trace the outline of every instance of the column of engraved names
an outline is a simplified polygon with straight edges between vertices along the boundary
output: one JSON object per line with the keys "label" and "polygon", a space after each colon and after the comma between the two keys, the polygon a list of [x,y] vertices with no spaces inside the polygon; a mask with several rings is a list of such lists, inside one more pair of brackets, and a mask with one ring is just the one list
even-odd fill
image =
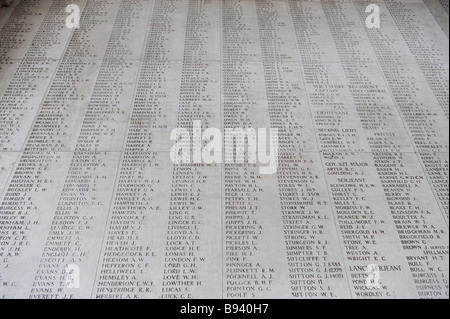
{"label": "column of engraved names", "polygon": [[[8,220],[15,220],[14,233],[21,236],[9,243],[11,247],[4,246],[5,251],[9,251],[9,258],[2,268],[7,272],[2,275],[4,282],[2,287],[6,287],[16,280],[15,276],[21,274],[21,292],[14,289],[9,289],[10,297],[26,297],[22,295],[16,295],[25,291],[32,280],[32,272],[27,269],[28,265],[35,263],[37,259],[31,259],[26,263],[20,262],[19,258],[31,258],[33,250],[41,250],[45,242],[45,238],[39,233],[34,232],[36,228],[48,229],[50,214],[53,210],[52,198],[59,188],[58,181],[67,168],[64,164],[71,154],[59,153],[70,140],[69,134],[74,130],[73,123],[70,119],[71,107],[82,109],[82,103],[77,105],[70,105],[63,99],[70,96],[75,101],[81,100],[81,96],[72,93],[79,88],[62,80],[62,73],[74,74],[74,66],[61,63],[57,71],[50,90],[45,99],[25,144],[24,152],[21,156],[2,201],[1,216],[8,216]],[[54,3],[50,8],[43,24],[36,34],[36,46],[40,47],[42,51],[32,49],[24,56],[25,65],[29,65],[34,58],[39,64],[36,73],[42,72],[41,65],[45,73],[56,67],[56,62],[48,62],[47,53],[51,57],[59,51],[61,54],[64,41],[60,37],[68,31],[59,31],[64,20],[60,18],[63,7],[60,3]],[[44,93],[46,88],[33,84],[31,76],[23,78],[30,81],[28,94],[23,101],[19,101],[17,111],[31,110],[28,103],[37,104],[30,98],[44,95],[31,93],[35,90],[42,89]],[[49,73],[45,75],[38,75],[43,78],[42,84],[49,81]],[[37,42],[45,39],[46,33],[49,40],[43,41],[44,47]],[[19,76],[23,70],[19,69],[15,76]],[[79,78],[85,76],[80,69]],[[12,103],[8,102],[9,106],[4,109],[12,107]],[[14,269],[11,274],[7,268]],[[26,120],[30,123],[29,115]],[[55,40],[62,41],[55,44]],[[34,47],[34,40],[30,46]]]}
{"label": "column of engraved names", "polygon": [[[333,39],[330,33],[326,31],[326,18],[320,3],[288,1],[289,10],[295,33],[309,100],[319,143],[320,150],[330,152],[334,150],[338,152],[347,147],[351,147],[359,149],[365,147],[356,137],[359,127],[355,125],[350,125],[353,113],[351,108],[346,103],[344,87],[341,80],[337,80],[335,74],[336,65],[339,59],[335,50],[329,50]],[[353,243],[360,243],[358,236],[348,235],[341,235],[341,225],[347,222],[347,215],[349,219],[364,206],[348,205],[344,203],[336,202],[336,194],[331,192],[329,200],[332,201],[337,226],[339,227],[340,239],[344,256],[345,273],[348,273],[348,263],[361,257],[355,256],[360,247],[344,247]],[[348,281],[357,280],[362,284],[365,280],[366,274],[349,274]],[[336,189],[346,190],[351,191],[346,185],[337,185]],[[326,166],[327,154],[323,159]],[[335,156],[331,153],[331,159]]]}
{"label": "column of engraved names", "polygon": [[288,7],[283,3],[257,0],[257,8],[259,29],[262,48],[264,71],[271,127],[278,129],[280,137],[278,179],[280,202],[289,273],[289,281],[292,298],[312,298],[349,297],[347,286],[345,271],[331,209],[324,177],[320,172],[321,160],[319,156],[305,91],[301,89],[302,75],[298,63],[298,54],[293,32],[288,13]]}
{"label": "column of engraved names", "polygon": [[[358,114],[359,100],[354,101],[351,93],[352,85],[341,75],[345,73],[345,59],[339,51],[341,47],[339,41],[345,34],[334,21],[347,21],[352,19],[347,16],[348,3],[305,3],[289,2],[300,50],[301,61],[303,66],[308,94],[318,135],[319,145],[324,152],[322,156],[332,207],[334,211],[352,295],[358,297],[377,297],[388,296],[393,293],[393,285],[385,285],[392,278],[398,278],[394,272],[384,275],[383,284],[379,290],[368,290],[366,283],[368,264],[386,265],[386,269],[400,272],[401,268],[396,263],[392,269],[389,262],[395,258],[393,252],[384,248],[384,243],[395,230],[384,221],[389,217],[386,207],[382,207],[377,203],[383,195],[380,182],[375,177],[376,173],[370,151],[369,140],[382,140],[368,129],[368,123]],[[305,23],[294,15],[297,12],[312,24],[322,26],[319,32],[312,31],[308,33],[300,32],[300,26]],[[363,71],[367,66],[367,60],[359,59],[356,53],[356,61]],[[306,42],[306,46],[301,46],[302,41]],[[360,40],[354,39],[357,45]]]}
{"label": "column of engraved names", "polygon": [[172,111],[169,102],[169,92],[176,92],[177,82],[173,82],[171,72],[175,64],[170,62],[168,46],[179,34],[175,34],[174,17],[180,13],[177,1],[150,1],[144,6],[149,12],[148,27],[140,31],[145,34],[144,48],[139,71],[123,147],[123,153],[117,173],[117,180],[105,231],[100,262],[98,268],[93,297],[98,298],[153,298],[160,297],[165,253],[163,248],[167,237],[166,220],[169,208],[170,192],[163,186],[171,169],[166,163],[170,160],[168,152],[158,152],[158,142],[165,138],[167,143],[170,133],[160,135],[161,129],[166,133],[167,121]]}
{"label": "column of engraved names", "polygon": [[[192,157],[193,164],[177,164],[173,166],[172,181],[166,248],[162,293],[162,298],[216,298],[221,296],[221,279],[219,275],[221,268],[220,246],[219,227],[221,218],[220,197],[220,170],[216,164],[199,163],[199,158]],[[201,128],[220,127],[220,120],[219,50],[219,27],[217,19],[219,12],[219,3],[213,1],[191,0],[187,2],[187,19],[185,27],[185,36],[183,60],[181,70],[181,83],[177,121],[177,128],[187,128],[193,139],[201,138],[201,133],[197,128],[191,129],[195,120],[202,123]],[[196,150],[201,146],[194,142]]]}
{"label": "column of engraved names", "polygon": [[15,7],[17,6],[17,2],[12,2],[6,7],[5,5],[2,11],[0,11],[0,29],[7,23],[10,16],[13,15]]}
{"label": "column of engraved names", "polygon": [[[400,34],[418,65],[423,76],[433,93],[427,101],[427,104],[434,103],[429,106],[435,113],[434,118],[443,118],[437,104],[441,105],[442,111],[447,118],[445,130],[448,131],[449,104],[449,67],[448,38],[439,30],[439,26],[435,23],[429,29],[419,27],[427,24],[427,19],[435,22],[433,18],[428,12],[422,13],[427,9],[423,6],[419,7],[409,6],[397,1],[386,1],[386,7],[395,23],[398,28]],[[438,137],[441,130],[433,130],[435,121],[431,120],[426,120],[431,127],[426,131],[427,139],[421,134],[416,140],[420,147],[428,144],[431,150],[438,152],[445,151],[446,155],[428,152],[419,152],[423,164],[434,189],[436,196],[447,219],[448,224],[449,199],[448,188],[442,185],[448,185],[448,133],[445,141],[440,140],[441,144],[433,144],[434,140]],[[442,119],[438,122],[444,122]]]}
{"label": "column of engraved names", "polygon": [[[30,292],[30,298],[69,298],[75,296],[64,290],[66,284],[65,269],[67,265],[81,263],[87,255],[87,248],[82,249],[82,236],[89,235],[91,227],[95,225],[92,217],[86,210],[86,206],[94,206],[95,196],[91,198],[70,190],[70,182],[75,173],[75,166],[82,166],[83,161],[90,162],[85,155],[83,160],[73,153],[88,104],[89,100],[100,64],[98,60],[83,60],[88,53],[95,57],[101,57],[105,49],[103,43],[94,42],[92,36],[98,28],[108,32],[104,27],[117,12],[117,7],[107,7],[113,3],[106,1],[95,2],[89,2],[84,9],[81,21],[85,25],[73,34],[65,52],[43,106],[33,128],[31,136],[44,141],[49,136],[53,136],[54,150],[65,153],[55,153],[65,157],[64,168],[73,161],[73,165],[67,169],[71,172],[65,186],[63,182],[66,175],[56,171],[58,178],[52,182],[59,185],[64,185],[67,189],[60,189],[52,195],[46,216],[41,220],[49,222],[43,225],[47,235],[44,247],[38,250],[42,252]],[[105,165],[100,158],[96,158],[91,165],[98,165],[98,177],[105,173]],[[80,188],[87,187],[95,178],[90,179],[85,171],[81,184],[76,185]],[[91,285],[87,279],[83,291],[78,291],[85,296],[89,296]],[[92,16],[105,15],[105,21],[93,21]],[[30,149],[37,149],[34,144]],[[84,276],[85,280],[90,277]]]}
{"label": "column of engraved names", "polygon": [[[404,249],[408,251],[415,250],[414,245],[408,245],[406,239],[411,238],[422,237],[422,243],[431,247],[438,247],[443,242],[439,239],[445,232],[445,227],[441,229],[440,225],[443,221],[439,210],[428,187],[427,181],[420,168],[420,164],[414,154],[389,152],[391,153],[374,153],[375,164],[386,195],[387,200],[402,242]],[[432,230],[436,227],[436,237],[422,235],[428,233],[430,226]],[[417,270],[417,264],[410,261],[408,263],[412,272]],[[360,96],[365,90],[361,90],[352,92],[354,96]],[[438,263],[430,264],[430,267],[439,269],[441,265]],[[428,289],[434,290],[440,286],[429,286]],[[428,199],[432,200],[428,203],[421,204]],[[416,250],[417,253],[422,254],[421,250]],[[409,253],[405,258],[411,259]],[[353,75],[352,79],[357,79],[358,77]],[[364,98],[369,101],[369,95]],[[411,225],[414,219],[414,226]],[[422,296],[422,291],[418,293]]]}
{"label": "column of engraved names", "polygon": [[30,127],[57,66],[57,61],[61,56],[70,34],[70,30],[60,27],[65,24],[61,15],[66,5],[64,1],[48,4],[41,1],[22,1],[20,6],[17,6],[0,34],[0,69],[5,77],[10,71],[12,76],[8,77],[8,81],[5,85],[5,89],[0,90],[1,97],[0,102],[0,116],[2,123],[0,130],[0,151],[21,150],[27,136],[29,126]]}
{"label": "column of engraved names", "polygon": [[[267,216],[272,212],[277,211],[273,201],[267,200],[276,189],[271,189],[273,184],[271,176],[261,177],[257,166],[248,162],[247,151],[242,157],[236,158],[236,151],[233,159],[239,163],[224,165],[223,225],[224,249],[224,281],[223,294],[224,298],[249,298],[273,296],[273,292],[280,283],[277,279],[283,270],[275,269],[273,260],[280,258],[280,250],[274,250],[273,245],[278,244],[277,232],[273,233],[274,238],[270,240],[266,231],[268,225],[264,221],[271,221],[277,215]],[[261,48],[258,39],[256,10],[254,2],[234,0],[222,2],[222,64],[223,126],[224,130],[263,128],[269,128],[269,123],[264,119],[267,110],[264,99],[264,86],[262,82]],[[246,142],[234,140],[226,142],[226,147],[243,144]]]}
{"label": "column of engraved names", "polygon": [[[440,212],[433,199],[429,203],[423,204],[423,202],[432,197],[428,184],[421,171],[419,162],[414,154],[403,152],[412,150],[407,140],[405,131],[400,130],[401,124],[385,87],[380,79],[380,74],[375,66],[369,67],[374,60],[369,51],[358,50],[358,42],[354,39],[363,38],[361,29],[354,26],[353,22],[348,22],[340,17],[348,17],[350,21],[354,21],[358,19],[352,11],[352,7],[341,7],[327,4],[326,9],[328,22],[332,27],[332,33],[342,29],[344,36],[335,37],[336,46],[346,75],[349,80],[351,93],[357,110],[366,132],[374,130],[376,135],[376,131],[390,134],[381,139],[368,138],[368,142],[373,152],[375,167],[384,190],[387,202],[401,239],[405,239],[405,234],[420,233],[430,227],[438,227],[438,239],[445,231],[439,227]],[[399,218],[408,216],[410,219],[413,214],[422,219],[422,226],[417,225],[411,226],[411,222],[404,222],[400,225]],[[389,266],[391,271],[405,269],[398,265],[382,265],[384,273]],[[426,243],[433,247],[440,242],[431,240]],[[435,210],[438,216],[426,216]],[[355,61],[361,61],[356,69]],[[366,40],[359,41],[362,45]],[[439,263],[433,266],[439,268]],[[351,56],[352,63],[348,62]],[[380,120],[377,124],[377,116]],[[396,137],[390,140],[390,136]],[[381,151],[390,153],[379,153]],[[333,12],[333,16],[329,13]],[[402,259],[398,259],[397,263]]]}
{"label": "column of engraved names", "polygon": [[[360,161],[356,166],[365,165],[371,169],[374,165],[387,201],[392,197],[400,201],[405,199],[402,193],[393,193],[399,189],[386,191],[386,174],[392,174],[393,169],[390,167],[386,170],[382,164],[386,155],[408,166],[418,164],[414,156],[407,161],[402,162],[404,152],[411,151],[411,146],[400,120],[390,99],[388,91],[383,82],[371,52],[363,49],[367,47],[364,31],[358,26],[353,23],[358,19],[353,11],[353,6],[329,4],[324,5],[328,23],[330,25],[338,53],[349,84],[349,89],[361,122],[367,137],[368,144],[372,152],[386,151],[390,153],[372,153],[372,156],[367,156],[367,162]],[[381,247],[374,251],[373,262],[383,275],[381,288],[385,288],[385,283],[391,283],[391,291],[386,293],[386,297],[395,294],[397,289],[392,281],[388,281],[389,276],[400,277],[395,272],[401,272],[405,276],[405,257],[397,255],[389,258],[389,252]],[[385,226],[387,220],[391,226],[393,217],[384,216],[378,220],[379,226],[375,223],[373,233],[388,234],[394,238],[395,234],[390,227]],[[382,296],[382,291],[367,292],[368,296]],[[400,241],[391,242],[392,247],[397,247]],[[378,239],[375,243],[381,243],[382,239]],[[361,231],[358,233],[363,234],[368,232]],[[379,252],[383,254],[380,259]],[[356,294],[362,296],[365,294]]]}
{"label": "column of engraved names", "polygon": [[[447,118],[449,118],[449,69],[448,60],[449,56],[448,51],[448,39],[436,23],[424,4],[417,6],[409,5],[397,0],[385,0],[386,7],[395,23],[406,44],[434,94],[435,98],[438,102]],[[428,21],[426,20],[430,20],[435,23],[431,28],[423,27]]]}
{"label": "column of engraved names", "polygon": [[[399,159],[384,153],[377,167],[383,176],[384,186],[397,229],[403,246],[419,297],[443,297],[448,296],[448,229],[444,226],[445,222],[429,191],[421,191],[429,201],[425,204],[419,205],[416,200],[422,196],[414,195],[415,191],[427,183],[421,169],[416,168],[410,163],[418,163],[414,156],[403,154]],[[379,39],[391,42],[395,39],[406,48],[398,31],[387,34],[381,29],[377,31],[368,31],[367,33],[391,89],[393,96],[406,123],[414,142],[419,157],[424,167],[442,209],[446,210],[448,218],[448,189],[445,185],[448,181],[448,139],[444,142],[441,134],[436,134],[440,129],[432,127],[437,124],[429,110],[438,111],[435,104],[429,105],[431,93],[426,100],[411,93],[419,90],[425,92],[424,96],[427,98],[427,86],[418,83],[421,77],[417,66],[406,66],[410,69],[417,70],[417,76],[408,78],[405,74],[406,62],[413,59],[411,55],[400,54],[396,49],[383,46]],[[387,15],[384,21],[385,25],[391,25],[395,31],[395,26],[392,20]],[[424,135],[432,143],[426,144],[421,142]],[[361,16],[361,7],[357,7]],[[413,114],[418,115],[414,120]],[[407,100],[407,93],[411,94]],[[398,85],[399,80],[403,85]],[[447,153],[442,152],[446,149]]]}
{"label": "column of engraved names", "polygon": [[[2,123],[0,130],[0,153],[0,162],[2,163],[0,185],[0,197],[8,183],[9,176],[13,169],[13,164],[18,160],[19,152],[10,152],[21,150],[30,126],[42,98],[54,72],[57,62],[48,59],[48,49],[54,44],[50,41],[40,41],[47,38],[55,39],[56,35],[62,38],[63,34],[56,31],[59,21],[55,21],[55,12],[60,12],[61,6],[57,5],[42,7],[42,3],[34,1],[22,1],[20,7],[12,8],[11,16],[6,16],[0,36],[0,119]],[[10,190],[17,192],[24,190],[16,177],[10,181]],[[5,229],[2,248],[2,257],[6,257],[6,244],[10,240],[9,231]],[[9,216],[0,214],[0,224],[5,225],[10,223]],[[42,50],[38,56],[35,52],[26,52],[30,45],[38,47]],[[5,212],[13,206],[2,206],[1,210]],[[5,280],[5,285],[9,284]]]}
{"label": "column of engraved names", "polygon": [[[134,85],[132,79],[138,68],[138,62],[126,60],[133,57],[127,50],[131,44],[144,41],[139,37],[130,37],[138,29],[142,21],[146,24],[148,18],[139,16],[146,2],[131,5],[126,0],[107,7],[108,11],[104,13],[113,29],[103,29],[103,36],[110,35],[104,56],[76,144],[75,150],[47,239],[39,268],[36,273],[34,285],[44,285],[49,281],[54,289],[40,296],[54,294],[59,298],[90,298],[101,247],[101,242],[111,199],[125,129]],[[69,265],[78,267],[80,274],[80,289],[69,289],[66,284],[68,274],[66,269]],[[89,35],[82,32],[93,31],[86,23],[83,29],[75,31],[75,36],[80,39],[89,39]],[[71,48],[65,53],[74,57],[82,57],[86,55],[85,51],[79,48]],[[96,16],[101,13],[89,4],[84,11],[85,16],[92,10]],[[109,235],[121,235],[119,231],[110,231]],[[56,260],[48,259],[48,255],[60,257]],[[126,265],[127,258],[123,258],[123,264]],[[107,255],[102,260],[109,260]]]}
{"label": "column of engraved names", "polygon": [[[441,134],[449,129],[448,121],[443,120],[449,115],[440,107],[440,103],[435,95],[436,91],[431,89],[427,83],[424,69],[418,66],[413,53],[417,54],[417,50],[413,48],[405,52],[409,42],[404,42],[404,32],[386,32],[386,27],[390,30],[397,30],[397,24],[401,23],[403,29],[411,28],[416,30],[416,26],[413,20],[415,15],[413,10],[409,10],[398,3],[398,8],[387,8],[380,4],[385,13],[383,21],[384,28],[373,30],[366,30],[367,34],[393,96],[398,109],[408,130],[412,140],[439,204],[448,224],[448,183],[449,179],[448,160],[449,147],[448,134]],[[423,59],[422,63],[442,69],[441,76],[439,82],[448,83],[448,65],[443,62],[448,60],[448,50],[444,51],[440,44],[437,48],[425,48],[431,62],[426,61],[425,56],[421,55]],[[361,18],[365,20],[363,6],[367,3],[362,3],[356,6]],[[441,32],[435,23],[432,27],[441,37]],[[396,20],[402,21],[397,23],[390,14],[397,14]],[[422,37],[420,43],[427,45],[427,40]],[[444,37],[439,43],[448,43],[448,39]]]}
{"label": "column of engraved names", "polygon": [[[0,152],[0,197],[7,184],[10,176],[14,167],[14,165],[19,155],[19,152]],[[8,58],[3,57],[0,61],[0,96],[3,96],[20,62],[18,61],[8,61]],[[10,6],[7,10],[3,9],[0,13],[0,31],[7,23],[9,27],[18,24],[17,18],[22,16],[23,12],[19,11],[14,11],[14,6]],[[5,31],[0,33],[1,38],[0,43],[7,43],[11,46],[17,43],[17,39],[15,38],[19,33],[20,27],[16,25],[15,30],[7,29],[10,31]],[[7,121],[6,117],[2,117],[2,121]],[[0,140],[0,144],[6,141],[4,140]],[[16,18],[10,19],[13,14]],[[7,120],[11,121],[12,117]],[[0,278],[0,282],[2,282],[1,276]],[[22,23],[22,29],[24,26]]]}

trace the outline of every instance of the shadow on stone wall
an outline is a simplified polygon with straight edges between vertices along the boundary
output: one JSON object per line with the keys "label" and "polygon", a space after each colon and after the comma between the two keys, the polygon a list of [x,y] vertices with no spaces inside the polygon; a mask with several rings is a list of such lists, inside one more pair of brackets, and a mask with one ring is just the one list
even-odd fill
{"label": "shadow on stone wall", "polygon": [[425,3],[428,7],[436,19],[447,36],[448,38],[449,36],[449,0],[424,0]]}

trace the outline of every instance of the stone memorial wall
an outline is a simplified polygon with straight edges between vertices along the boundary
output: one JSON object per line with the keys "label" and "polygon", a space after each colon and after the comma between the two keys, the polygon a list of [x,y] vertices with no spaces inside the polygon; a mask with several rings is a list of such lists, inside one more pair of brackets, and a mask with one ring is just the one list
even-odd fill
{"label": "stone memorial wall", "polygon": [[[0,298],[180,298],[448,298],[449,294],[449,40],[423,0],[120,0],[20,0],[0,9]],[[244,161],[197,161],[178,163],[170,159],[175,142],[170,135],[175,128],[186,128],[196,148],[202,149],[201,132],[213,128],[219,131],[277,129],[277,170],[265,174],[260,163],[251,160],[253,155],[263,158],[269,148],[246,149]],[[77,25],[76,7],[81,11]],[[376,25],[378,7],[380,24]],[[193,124],[200,123],[200,133]]]}

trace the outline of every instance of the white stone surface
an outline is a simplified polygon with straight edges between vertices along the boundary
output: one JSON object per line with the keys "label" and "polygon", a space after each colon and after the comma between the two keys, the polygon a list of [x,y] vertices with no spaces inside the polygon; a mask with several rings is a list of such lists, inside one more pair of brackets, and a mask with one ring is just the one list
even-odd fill
{"label": "white stone surface", "polygon": [[[346,0],[342,1],[258,0],[20,0],[0,10],[0,298],[381,298],[448,298],[449,261],[448,194],[449,167],[449,89],[448,38],[423,0]],[[201,120],[204,128],[277,128],[279,132],[279,166],[276,175],[262,175],[256,164],[172,164],[170,132],[177,127],[191,128],[193,120]],[[372,3],[380,5],[381,29],[366,28],[366,7]],[[68,3],[81,6],[80,29],[68,29],[65,24]],[[370,275],[379,276],[378,287],[366,287]],[[76,266],[80,273],[66,273],[67,266]],[[79,287],[67,286],[67,279],[79,281]],[[375,272],[366,271],[375,264]]]}

